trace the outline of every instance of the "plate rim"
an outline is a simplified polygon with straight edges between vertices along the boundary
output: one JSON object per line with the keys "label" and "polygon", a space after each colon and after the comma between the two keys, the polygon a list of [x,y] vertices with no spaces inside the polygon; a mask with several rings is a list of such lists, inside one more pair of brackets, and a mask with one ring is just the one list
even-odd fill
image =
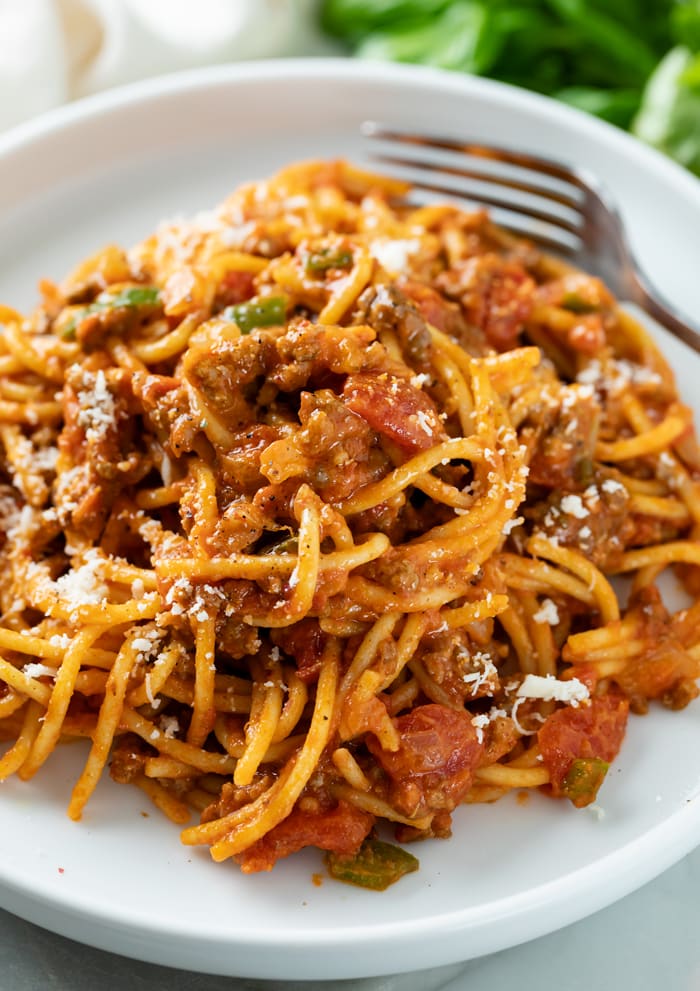
{"label": "plate rim", "polygon": [[[245,940],[230,944],[231,950],[254,952],[266,948],[291,955],[296,963],[311,949],[321,950],[320,966],[327,966],[333,955],[359,941],[374,951],[369,957],[374,962],[388,939],[394,947],[410,944],[419,935],[426,946],[433,939],[432,948],[421,956],[431,966],[452,963],[531,939],[565,926],[611,903],[661,873],[699,844],[700,803],[693,797],[647,832],[591,864],[522,893],[446,914],[361,928],[344,926],[332,931],[303,927],[275,933],[273,940],[262,932],[246,933]],[[537,94],[488,79],[451,74],[437,69],[334,58],[261,60],[188,70],[121,86],[52,110],[0,136],[0,168],[18,152],[95,118],[140,104],[157,103],[161,98],[249,81],[328,78],[345,83],[354,80],[442,89],[477,101],[483,95],[512,109],[519,106],[568,124],[576,117],[578,127],[606,145],[634,151],[664,183],[669,183],[700,205],[700,182],[674,162],[611,125]],[[50,927],[64,935],[114,951],[114,944],[99,937],[100,924],[115,924],[135,937],[142,921],[116,916],[95,918],[87,901],[34,890],[6,878],[0,865],[0,904],[13,911],[4,894],[14,892],[26,908],[15,913],[36,922],[44,910],[71,913],[75,921],[91,923],[94,931],[84,934],[72,926]],[[483,940],[475,953],[465,945],[467,957],[455,947],[455,933],[476,935],[493,927],[496,916],[503,929],[512,924],[517,931],[515,938]],[[214,960],[209,973],[264,977],[289,976],[289,958],[265,970],[251,969],[237,959],[235,972]],[[183,931],[173,930],[172,920],[158,922],[149,917],[151,935],[171,940],[188,935]],[[397,972],[396,959],[381,969],[361,965],[352,972],[345,966],[342,977]],[[556,925],[536,919],[532,902],[560,909]],[[210,950],[221,948],[221,936],[198,933],[193,938]],[[160,951],[137,953],[131,948],[129,955],[160,963],[165,962]],[[323,975],[316,960],[312,971],[300,968],[293,973],[305,979]],[[185,951],[181,951],[179,966],[188,966]],[[605,871],[614,865],[613,885]],[[577,899],[566,897],[575,887]]]}
{"label": "plate rim", "polygon": [[9,129],[0,136],[0,159],[24,146],[74,124],[126,106],[185,91],[193,91],[238,80],[249,80],[336,76],[341,79],[367,79],[375,75],[380,83],[389,80],[410,85],[421,79],[426,83],[457,92],[470,90],[477,95],[482,91],[501,104],[530,106],[555,119],[566,121],[576,119],[581,129],[605,136],[607,141],[626,149],[633,149],[652,167],[663,172],[682,184],[685,192],[700,203],[700,179],[662,152],[606,121],[542,94],[496,80],[427,66],[329,56],[259,59],[236,63],[225,63],[172,72],[117,86],[50,109]]}

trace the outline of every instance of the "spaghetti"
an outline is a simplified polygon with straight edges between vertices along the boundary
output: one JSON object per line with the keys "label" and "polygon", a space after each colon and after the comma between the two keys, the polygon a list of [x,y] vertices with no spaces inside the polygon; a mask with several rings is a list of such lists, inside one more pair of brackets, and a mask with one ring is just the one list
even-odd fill
{"label": "spaghetti", "polygon": [[[592,802],[624,735],[628,711],[644,712],[652,698],[679,709],[696,695],[700,666],[700,462],[689,411],[679,402],[669,367],[642,328],[618,308],[605,287],[494,227],[486,214],[446,205],[412,205],[408,186],[338,162],[291,166],[269,181],[242,187],[214,213],[162,226],[129,254],[112,245],[83,263],[63,284],[41,283],[43,301],[30,317],[0,307],[1,568],[0,593],[0,732],[9,745],[0,761],[0,777],[32,778],[63,739],[87,737],[90,753],[70,799],[69,816],[78,820],[107,764],[118,782],[134,784],[183,829],[183,843],[208,846],[215,861],[235,858],[246,872],[261,870],[307,845],[325,849],[336,876],[368,884],[368,838],[377,823],[392,822],[399,840],[449,835],[452,811],[461,803],[493,800],[515,789],[539,788],[583,806]],[[657,577],[670,567],[682,577],[693,604],[671,614],[656,588]],[[609,578],[631,577],[629,601],[622,607]]]}

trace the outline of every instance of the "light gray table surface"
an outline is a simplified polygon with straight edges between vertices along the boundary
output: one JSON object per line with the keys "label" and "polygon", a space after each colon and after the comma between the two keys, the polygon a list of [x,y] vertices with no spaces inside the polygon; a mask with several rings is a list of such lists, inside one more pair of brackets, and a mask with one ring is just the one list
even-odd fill
{"label": "light gray table surface", "polygon": [[700,991],[700,849],[635,893],[591,917],[552,934],[512,949],[457,965],[400,976],[345,981],[284,983],[202,975],[138,962],[81,945],[48,932],[0,910],[0,991],[149,991],[341,991],[506,991],[511,988],[527,991]]}

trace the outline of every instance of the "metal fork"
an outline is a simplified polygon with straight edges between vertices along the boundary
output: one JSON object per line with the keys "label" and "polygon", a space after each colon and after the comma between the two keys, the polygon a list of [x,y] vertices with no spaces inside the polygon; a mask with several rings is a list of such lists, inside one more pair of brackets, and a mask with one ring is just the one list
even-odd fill
{"label": "metal fork", "polygon": [[596,177],[577,167],[570,167],[556,161],[495,146],[413,134],[390,129],[374,122],[367,122],[362,129],[365,136],[381,143],[385,149],[372,154],[374,159],[391,165],[393,172],[402,172],[417,192],[468,199],[471,203],[487,206],[498,225],[526,237],[586,272],[599,276],[618,299],[634,303],[696,351],[700,352],[700,327],[662,298],[642,271],[629,246],[622,220],[607,190]]}

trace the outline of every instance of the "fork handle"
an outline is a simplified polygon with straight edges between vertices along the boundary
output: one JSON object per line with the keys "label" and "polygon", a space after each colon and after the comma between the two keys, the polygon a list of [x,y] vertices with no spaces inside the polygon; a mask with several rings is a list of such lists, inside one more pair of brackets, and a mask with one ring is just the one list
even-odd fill
{"label": "fork handle", "polygon": [[641,306],[645,311],[675,336],[679,338],[700,354],[700,328],[691,323],[690,319],[682,315],[669,303],[663,300],[659,293],[635,271],[634,284],[634,302]]}

